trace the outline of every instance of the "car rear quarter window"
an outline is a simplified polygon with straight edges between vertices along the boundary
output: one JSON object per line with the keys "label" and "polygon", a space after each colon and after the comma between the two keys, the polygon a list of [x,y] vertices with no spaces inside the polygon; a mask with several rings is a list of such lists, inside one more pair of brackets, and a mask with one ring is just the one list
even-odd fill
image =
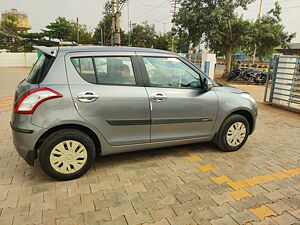
{"label": "car rear quarter window", "polygon": [[131,58],[126,56],[122,57],[117,57],[113,56],[111,57],[108,56],[104,57],[84,57],[80,58],[80,57],[71,58],[71,61],[77,71],[84,80],[90,83],[99,84],[122,85],[136,85],[136,82],[133,68]]}
{"label": "car rear quarter window", "polygon": [[81,77],[86,81],[90,83],[96,83],[95,71],[94,70],[93,62],[92,58],[88,57],[84,58],[73,58],[71,59],[72,63]]}
{"label": "car rear quarter window", "polygon": [[41,82],[45,78],[53,63],[55,59],[54,57],[43,54],[42,54],[36,62],[29,73],[26,79],[26,81],[33,84],[37,84]]}

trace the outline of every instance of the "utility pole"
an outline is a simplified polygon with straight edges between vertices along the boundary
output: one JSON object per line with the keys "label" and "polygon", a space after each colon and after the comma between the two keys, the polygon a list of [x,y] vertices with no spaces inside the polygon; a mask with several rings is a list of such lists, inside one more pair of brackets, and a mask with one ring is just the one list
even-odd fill
{"label": "utility pole", "polygon": [[112,25],[111,34],[112,32],[111,41],[111,45],[114,46],[115,44],[115,31],[116,33],[115,27],[116,29],[115,22],[115,0],[111,0],[112,16]]}
{"label": "utility pole", "polygon": [[[260,4],[259,11],[258,15],[257,22],[260,23],[261,14],[262,8],[262,0],[260,0]],[[255,62],[256,53],[257,47],[255,42],[254,46],[255,44],[254,49],[252,61],[252,64],[256,63]]]}
{"label": "utility pole", "polygon": [[121,44],[120,29],[120,1],[118,0],[116,0],[116,38],[115,45],[119,45]]}
{"label": "utility pole", "polygon": [[260,6],[258,16],[258,21],[260,21],[262,8],[262,0],[260,0]]}
{"label": "utility pole", "polygon": [[167,23],[168,22],[163,22],[163,34],[165,34],[165,27]]}
{"label": "utility pole", "polygon": [[[172,48],[171,49],[173,53],[174,51],[174,46],[175,36],[174,38],[175,34],[173,32],[174,32],[175,26],[175,22],[173,22],[172,30]],[[174,6],[173,11],[174,9],[173,14],[173,19],[175,19],[176,12],[177,0],[174,0]]]}
{"label": "utility pole", "polygon": [[128,14],[128,46],[130,46],[130,32],[131,26],[130,15],[129,0],[127,0]]}
{"label": "utility pole", "polygon": [[103,40],[103,29],[101,25],[100,29],[101,33],[101,45],[103,46],[104,45]]}
{"label": "utility pole", "polygon": [[132,25],[130,20],[129,25],[128,38],[128,43],[129,41],[128,45],[131,46],[131,29]]}
{"label": "utility pole", "polygon": [[79,22],[78,17],[76,18],[77,24],[77,44],[79,44]]}

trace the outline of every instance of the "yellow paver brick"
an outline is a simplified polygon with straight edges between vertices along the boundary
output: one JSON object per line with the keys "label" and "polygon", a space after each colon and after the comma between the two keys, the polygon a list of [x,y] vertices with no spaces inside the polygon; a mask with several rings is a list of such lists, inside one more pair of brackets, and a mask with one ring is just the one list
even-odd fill
{"label": "yellow paver brick", "polygon": [[293,177],[294,176],[296,176],[300,174],[300,168],[293,168],[295,169],[291,169],[283,171],[282,172],[287,174]]}
{"label": "yellow paver brick", "polygon": [[252,195],[243,189],[241,187],[241,189],[234,191],[227,191],[232,197],[239,201],[240,199],[248,197],[252,197]]}
{"label": "yellow paver brick", "polygon": [[258,176],[253,176],[255,177],[251,177],[247,179],[242,180],[250,186],[253,186],[258,184],[262,184],[265,182],[262,180],[260,180]]}
{"label": "yellow paver brick", "polygon": [[270,174],[268,174],[264,175],[258,176],[260,180],[264,181],[264,183],[268,183],[272,181],[276,180],[278,179],[274,177]]}
{"label": "yellow paver brick", "polygon": [[178,152],[176,153],[182,154],[191,152],[191,150],[187,149],[180,149],[176,151]]}
{"label": "yellow paver brick", "polygon": [[245,182],[242,180],[238,180],[236,181],[228,182],[228,185],[233,188],[233,189],[238,190],[245,187],[249,187],[249,185]]}
{"label": "yellow paver brick", "polygon": [[209,164],[208,165],[198,166],[197,168],[202,172],[207,172],[212,170],[216,170],[217,169],[213,166]]}
{"label": "yellow paver brick", "polygon": [[191,156],[189,157],[185,157],[186,160],[190,162],[195,162],[196,161],[203,160],[201,157],[197,156]]}
{"label": "yellow paver brick", "polygon": [[285,178],[289,178],[291,177],[287,174],[282,172],[278,172],[276,173],[272,173],[271,175],[276,178],[278,179],[276,180],[281,180]]}
{"label": "yellow paver brick", "polygon": [[272,216],[276,216],[277,214],[272,210],[266,206],[264,205],[259,206],[261,207],[255,208],[250,208],[249,211],[255,215],[255,216],[261,220],[262,220],[266,217]]}
{"label": "yellow paver brick", "polygon": [[214,181],[216,183],[220,185],[221,184],[231,182],[233,181],[228,177],[224,175],[221,176],[217,177],[211,177],[210,179]]}

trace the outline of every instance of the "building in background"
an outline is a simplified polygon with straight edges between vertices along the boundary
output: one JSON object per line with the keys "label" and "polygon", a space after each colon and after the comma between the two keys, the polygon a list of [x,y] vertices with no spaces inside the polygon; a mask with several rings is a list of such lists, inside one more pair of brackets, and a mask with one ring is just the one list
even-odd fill
{"label": "building in background", "polygon": [[16,9],[11,9],[11,11],[6,11],[2,12],[2,20],[9,19],[10,16],[13,16],[17,18],[17,23],[16,23],[18,31],[22,32],[26,32],[31,29],[31,27],[29,23],[28,15],[24,12],[19,11]]}
{"label": "building in background", "polygon": [[283,54],[284,55],[293,55],[300,56],[300,43],[293,43],[289,44],[290,48],[285,48],[285,49],[281,47],[277,47],[276,50],[278,52]]}

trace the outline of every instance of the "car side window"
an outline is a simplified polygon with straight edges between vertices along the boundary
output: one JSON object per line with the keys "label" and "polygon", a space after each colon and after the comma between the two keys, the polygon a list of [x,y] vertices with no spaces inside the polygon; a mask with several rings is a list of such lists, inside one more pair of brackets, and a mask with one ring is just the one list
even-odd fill
{"label": "car side window", "polygon": [[124,85],[135,85],[136,83],[132,63],[130,57],[78,57],[70,59],[77,71],[84,80],[91,83],[98,84]]}
{"label": "car side window", "polygon": [[79,73],[82,78],[88,82],[92,83],[96,83],[96,81],[94,69],[93,65],[92,58],[86,57],[82,58],[71,58],[71,60],[78,73]]}
{"label": "car side window", "polygon": [[98,81],[99,84],[103,84],[134,85],[136,84],[132,63],[130,57],[94,57],[94,59],[96,70],[96,77]]}
{"label": "car side window", "polygon": [[200,75],[183,62],[176,58],[170,57],[143,57],[143,58],[150,82],[150,86],[162,87],[185,88],[201,88],[201,82]]}

